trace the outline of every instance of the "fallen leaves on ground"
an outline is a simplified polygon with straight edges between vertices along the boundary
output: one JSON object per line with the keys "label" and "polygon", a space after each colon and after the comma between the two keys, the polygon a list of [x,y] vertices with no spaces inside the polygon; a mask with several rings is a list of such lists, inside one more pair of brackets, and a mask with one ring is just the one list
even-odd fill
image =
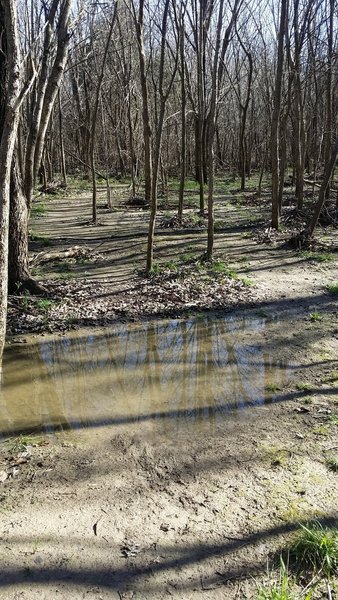
{"label": "fallen leaves on ground", "polygon": [[84,280],[48,280],[43,282],[50,291],[51,302],[46,306],[42,305],[34,297],[13,297],[9,303],[8,320],[8,332],[14,334],[19,333],[66,330],[77,326],[92,325],[103,325],[117,320],[121,317],[135,319],[154,315],[161,316],[169,315],[174,316],[183,311],[214,309],[231,306],[239,302],[246,302],[252,299],[254,293],[239,279],[232,279],[225,276],[213,275],[204,271],[194,272],[188,269],[174,274],[169,268],[158,275],[153,275],[149,278],[138,276],[131,280],[128,287],[123,294],[115,294],[108,284]]}

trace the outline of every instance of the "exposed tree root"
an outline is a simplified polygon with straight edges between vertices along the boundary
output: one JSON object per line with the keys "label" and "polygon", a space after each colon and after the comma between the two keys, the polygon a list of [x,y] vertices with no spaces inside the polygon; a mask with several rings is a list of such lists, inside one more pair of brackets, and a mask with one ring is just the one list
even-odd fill
{"label": "exposed tree root", "polygon": [[28,278],[21,282],[16,292],[20,295],[24,294],[25,292],[29,292],[29,294],[37,296],[44,296],[48,294],[49,292],[47,288],[32,278]]}

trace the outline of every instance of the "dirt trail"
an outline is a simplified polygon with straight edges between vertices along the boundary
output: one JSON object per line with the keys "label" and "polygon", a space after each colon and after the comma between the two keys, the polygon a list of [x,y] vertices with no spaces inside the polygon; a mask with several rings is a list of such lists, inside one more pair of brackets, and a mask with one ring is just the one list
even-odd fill
{"label": "dirt trail", "polygon": [[[337,474],[328,469],[325,458],[337,452],[338,385],[338,309],[335,297],[328,294],[326,285],[338,280],[338,259],[322,263],[286,249],[260,244],[244,234],[248,213],[232,209],[231,218],[216,236],[216,249],[240,274],[253,280],[251,308],[246,301],[245,315],[259,315],[266,320],[261,345],[275,360],[288,359],[293,365],[293,377],[281,390],[272,390],[268,402],[232,413],[212,426],[203,422],[195,431],[171,428],[169,415],[162,418],[168,421],[167,433],[151,418],[58,438],[45,436],[26,448],[15,448],[11,439],[0,447],[0,472],[16,474],[0,483],[1,541],[0,599],[6,600],[65,599],[206,600],[256,598],[258,584],[264,580],[268,562],[287,542],[299,523],[319,518],[328,522],[337,519],[338,493]],[[50,237],[51,246],[46,251],[80,245],[99,246],[107,261],[71,264],[72,275],[94,279],[108,291],[112,302],[135,286],[135,270],[143,264],[147,217],[143,212],[120,211],[101,214],[105,224],[95,228],[85,225],[88,198],[84,196],[72,202],[73,212],[68,211],[69,200],[48,203],[47,215],[33,223],[34,233]],[[156,255],[168,257],[168,243],[173,257],[205,244],[205,232],[175,234],[158,229]],[[55,223],[63,224],[62,240]],[[223,217],[225,206],[218,208],[218,218]],[[313,598],[323,597],[319,588]]]}

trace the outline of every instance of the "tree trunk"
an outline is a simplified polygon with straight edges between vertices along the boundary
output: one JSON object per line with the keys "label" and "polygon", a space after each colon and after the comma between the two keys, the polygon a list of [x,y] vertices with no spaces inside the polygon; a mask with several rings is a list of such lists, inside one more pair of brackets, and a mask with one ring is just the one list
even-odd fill
{"label": "tree trunk", "polygon": [[288,8],[288,0],[282,0],[281,5],[280,23],[278,37],[278,47],[277,68],[275,81],[274,102],[271,125],[271,138],[270,142],[271,146],[272,198],[272,228],[279,229],[279,223],[280,211],[279,194],[280,170],[279,159],[280,161],[280,142],[279,138],[280,134],[279,128],[280,122],[281,98],[284,56],[284,42],[286,27]]}
{"label": "tree trunk", "polygon": [[91,129],[90,152],[90,159],[92,182],[92,216],[93,224],[97,225],[97,187],[96,180],[95,157],[96,127],[100,96],[104,73],[108,52],[116,17],[117,1],[115,1],[113,14],[105,46],[96,92],[94,108],[92,116]]}
{"label": "tree trunk", "polygon": [[63,183],[63,185],[66,189],[67,185],[67,176],[65,156],[64,148],[63,131],[63,121],[61,101],[61,98],[60,89],[58,94],[59,122],[59,128],[60,150],[60,154],[61,172]]}
{"label": "tree trunk", "polygon": [[[326,126],[324,154],[325,162],[329,162],[332,147],[333,131],[333,125],[334,121],[333,116],[334,113],[333,108],[333,64],[334,54],[333,50],[334,22],[334,14],[335,0],[329,0],[330,12],[329,16],[328,37],[328,62],[326,86]],[[330,186],[327,185],[325,193],[328,200],[330,196]]]}
{"label": "tree trunk", "polygon": [[52,37],[52,31],[57,9],[60,0],[53,0],[46,21],[42,60],[39,79],[37,83],[34,107],[32,112],[26,147],[25,166],[25,175],[24,179],[25,191],[29,210],[34,186],[35,174],[35,167],[34,158],[39,135],[39,131],[45,95],[48,82],[48,72],[50,60],[50,53]]}
{"label": "tree trunk", "polygon": [[222,28],[224,0],[219,0],[218,17],[212,74],[212,87],[208,120],[208,135],[207,139],[208,167],[208,229],[207,252],[207,259],[211,261],[213,257],[214,235],[214,205],[213,201],[214,181],[214,143],[216,127],[216,110],[219,90],[221,86],[224,71],[225,55],[229,45],[231,32],[236,21],[238,12],[239,0],[235,0],[230,21],[224,35],[223,39],[221,44],[221,34]]}
{"label": "tree trunk", "polygon": [[11,177],[10,200],[9,250],[8,286],[10,294],[16,292],[23,282],[30,278],[29,272],[28,255],[28,208],[23,188],[23,184],[18,166],[17,157],[13,158]]}
{"label": "tree trunk", "polygon": [[[49,124],[54,104],[59,88],[67,60],[70,36],[68,28],[71,4],[71,0],[63,0],[60,13],[57,30],[57,48],[54,63],[46,87],[43,100],[43,105],[41,111],[41,116],[38,127],[38,132],[35,149],[34,160],[34,171],[33,183],[40,167],[44,146],[47,129]],[[32,188],[26,190],[28,203],[30,203]]]}
{"label": "tree trunk", "polygon": [[170,0],[165,0],[164,4],[161,31],[161,49],[159,65],[159,77],[158,90],[160,98],[160,105],[156,128],[156,134],[154,154],[154,161],[152,174],[151,191],[151,197],[150,218],[148,234],[146,270],[147,274],[151,271],[153,264],[153,253],[154,233],[157,210],[157,184],[160,161],[164,118],[165,114],[166,105],[175,77],[177,66],[177,55],[175,65],[170,76],[166,91],[164,90],[165,65],[167,24]]}
{"label": "tree trunk", "polygon": [[318,201],[315,207],[314,213],[309,227],[306,232],[307,237],[309,238],[312,236],[319,219],[320,213],[322,209],[325,202],[326,190],[329,184],[330,179],[335,166],[338,154],[338,137],[334,146],[332,149],[331,154],[328,162],[326,164],[322,183],[320,188]]}
{"label": "tree trunk", "polygon": [[246,149],[245,136],[247,117],[248,110],[250,101],[251,89],[253,73],[253,60],[251,52],[247,50],[243,44],[241,44],[244,51],[247,57],[249,65],[249,69],[247,87],[245,102],[242,107],[242,115],[240,133],[240,153],[241,175],[241,190],[244,191],[245,189],[245,184],[247,169],[247,153]]}
{"label": "tree trunk", "polygon": [[8,246],[10,199],[10,183],[12,160],[17,133],[20,105],[20,56],[17,26],[16,3],[12,0],[0,0],[0,82],[3,95],[0,101],[0,363],[2,358],[5,340],[7,316],[8,284]]}
{"label": "tree trunk", "polygon": [[162,137],[163,125],[165,110],[165,103],[161,102],[159,121],[157,125],[156,140],[153,168],[152,174],[153,176],[151,192],[151,207],[148,233],[147,254],[146,271],[148,274],[151,270],[153,265],[153,253],[154,237],[155,223],[157,211],[157,183],[160,159],[160,153]]}
{"label": "tree trunk", "polygon": [[152,131],[150,121],[147,78],[146,69],[146,61],[143,36],[144,6],[144,0],[140,0],[138,15],[134,12],[134,21],[136,30],[136,34],[138,46],[139,63],[140,69],[140,80],[142,100],[142,115],[143,129],[144,151],[144,167],[145,189],[145,200],[150,203],[152,196]]}
{"label": "tree trunk", "polygon": [[186,135],[187,137],[186,128],[186,99],[185,76],[184,49],[184,25],[183,16],[181,16],[180,30],[179,34],[180,36],[179,40],[180,52],[180,67],[181,89],[181,155],[180,174],[179,193],[178,214],[178,218],[180,222],[182,221],[184,200],[184,193],[186,170]]}

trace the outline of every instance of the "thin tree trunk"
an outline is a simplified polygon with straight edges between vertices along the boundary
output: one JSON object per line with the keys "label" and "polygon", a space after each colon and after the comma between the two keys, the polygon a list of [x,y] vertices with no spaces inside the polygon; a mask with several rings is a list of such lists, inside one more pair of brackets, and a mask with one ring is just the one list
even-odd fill
{"label": "thin tree trunk", "polygon": [[221,43],[221,32],[223,13],[224,0],[220,0],[219,9],[217,29],[217,35],[213,65],[212,78],[212,90],[210,104],[209,121],[207,145],[208,151],[208,229],[207,252],[207,258],[210,262],[213,256],[214,234],[214,220],[213,203],[214,181],[214,142],[216,127],[216,107],[218,96],[218,75],[219,55]]}
{"label": "thin tree trunk", "polygon": [[205,27],[204,11],[205,3],[200,1],[199,20],[198,27],[199,35],[198,33],[199,46],[197,49],[197,67],[198,101],[197,142],[198,175],[199,187],[199,198],[200,214],[204,215],[205,208],[204,197],[204,168],[203,129],[203,125],[205,118],[205,38],[206,34]]}
{"label": "thin tree trunk", "polygon": [[247,116],[250,100],[251,90],[253,71],[253,61],[251,52],[247,50],[243,44],[241,44],[244,51],[247,57],[249,64],[249,68],[246,97],[244,105],[242,107],[242,114],[240,136],[240,141],[241,183],[241,190],[244,191],[245,189],[245,184],[247,168],[247,156],[245,140],[245,136]]}
{"label": "thin tree trunk", "polygon": [[[333,60],[334,52],[333,54],[334,14],[335,0],[329,0],[330,12],[329,16],[328,37],[328,62],[326,86],[326,131],[325,148],[324,152],[325,162],[329,161],[332,146],[333,130],[333,96],[332,92],[333,86]],[[326,198],[330,198],[330,186],[328,185],[326,189]]]}
{"label": "thin tree trunk", "polygon": [[96,128],[101,89],[103,80],[105,67],[107,59],[109,47],[111,40],[117,12],[117,0],[115,0],[113,17],[111,21],[107,39],[104,51],[98,83],[96,91],[95,102],[92,116],[91,129],[90,159],[92,182],[92,221],[95,226],[97,223],[97,187],[96,180],[95,157]]}
{"label": "thin tree trunk", "polygon": [[136,159],[134,145],[134,138],[132,121],[131,114],[131,102],[130,93],[129,93],[127,114],[128,120],[129,143],[130,151],[130,163],[131,177],[132,197],[135,197],[136,193]]}
{"label": "thin tree trunk", "polygon": [[[32,185],[40,167],[46,134],[50,120],[54,104],[59,88],[67,60],[70,35],[68,29],[69,19],[71,4],[71,0],[63,0],[58,24],[57,37],[57,48],[55,60],[49,77],[44,96],[42,109],[35,149],[34,160],[34,177],[30,184]],[[33,187],[26,189],[28,204],[30,207],[30,199]]]}
{"label": "thin tree trunk", "polygon": [[[24,183],[26,196],[28,205],[28,209],[30,209],[35,177],[35,164],[34,159],[39,136],[40,125],[48,81],[48,72],[50,60],[50,51],[52,39],[52,31],[57,9],[59,4],[59,0],[53,0],[48,15],[46,22],[43,52],[39,79],[37,85],[36,94],[36,98],[27,139],[25,162],[25,178]],[[43,146],[43,140],[41,140]]]}
{"label": "thin tree trunk", "polygon": [[66,189],[67,185],[67,178],[66,165],[64,148],[63,131],[63,119],[62,115],[61,96],[60,91],[59,89],[58,96],[59,119],[59,128],[60,150],[60,154],[61,172],[63,183],[63,185]]}
{"label": "thin tree trunk", "polygon": [[235,0],[233,8],[230,22],[224,34],[223,40],[221,44],[221,35],[223,15],[224,0],[220,0],[218,12],[218,21],[217,25],[215,50],[212,73],[212,89],[210,103],[210,108],[208,122],[208,141],[207,145],[208,157],[208,229],[207,252],[207,258],[210,262],[213,256],[214,236],[214,205],[213,201],[214,183],[214,143],[216,127],[216,110],[218,98],[218,93],[222,82],[225,62],[225,55],[229,45],[231,32],[236,21],[240,0]]}
{"label": "thin tree trunk", "polygon": [[281,99],[284,55],[284,43],[288,9],[288,0],[281,0],[281,6],[280,23],[278,37],[278,48],[277,67],[275,83],[274,102],[271,125],[271,138],[270,142],[271,146],[272,197],[272,227],[278,230],[279,226],[280,209],[279,198],[279,191],[280,171],[279,167],[280,153],[280,142],[279,138],[280,134],[279,130],[280,122]]}
{"label": "thin tree trunk", "polygon": [[338,137],[333,148],[332,147],[331,155],[328,162],[326,164],[323,177],[322,183],[319,192],[319,198],[314,210],[313,216],[311,220],[310,224],[306,232],[307,237],[310,238],[313,234],[326,198],[326,190],[329,184],[330,179],[335,166],[338,154]]}
{"label": "thin tree trunk", "polygon": [[181,89],[181,149],[180,176],[179,193],[178,214],[178,218],[180,222],[182,221],[184,200],[184,193],[186,170],[186,99],[185,76],[184,46],[184,17],[181,15],[180,32],[180,67]]}
{"label": "thin tree trunk", "polygon": [[145,189],[145,200],[150,203],[152,198],[152,183],[153,179],[152,172],[152,131],[150,121],[148,91],[146,69],[146,61],[144,45],[144,34],[143,30],[144,20],[144,0],[140,0],[139,5],[139,10],[137,16],[134,8],[134,21],[136,30],[136,34],[138,46],[139,63],[140,69],[140,80],[142,99],[142,114],[143,128],[144,150],[144,167]]}
{"label": "thin tree trunk", "polygon": [[157,209],[157,185],[160,157],[160,153],[162,138],[163,125],[165,110],[165,104],[162,102],[161,104],[156,136],[155,145],[153,168],[152,174],[153,176],[151,192],[151,205],[149,226],[148,233],[147,255],[146,270],[147,274],[151,271],[153,264],[153,256],[154,234]]}
{"label": "thin tree trunk", "polygon": [[156,127],[156,136],[154,154],[154,159],[152,175],[151,198],[150,217],[148,235],[147,249],[146,272],[149,273],[153,265],[153,251],[155,223],[157,211],[157,184],[160,161],[161,153],[161,147],[163,131],[163,127],[166,105],[174,80],[176,72],[178,55],[176,57],[175,66],[170,76],[166,91],[164,91],[165,62],[166,46],[166,34],[170,0],[165,0],[163,12],[161,31],[161,50],[159,66],[159,82],[158,86],[160,101],[158,120]]}

